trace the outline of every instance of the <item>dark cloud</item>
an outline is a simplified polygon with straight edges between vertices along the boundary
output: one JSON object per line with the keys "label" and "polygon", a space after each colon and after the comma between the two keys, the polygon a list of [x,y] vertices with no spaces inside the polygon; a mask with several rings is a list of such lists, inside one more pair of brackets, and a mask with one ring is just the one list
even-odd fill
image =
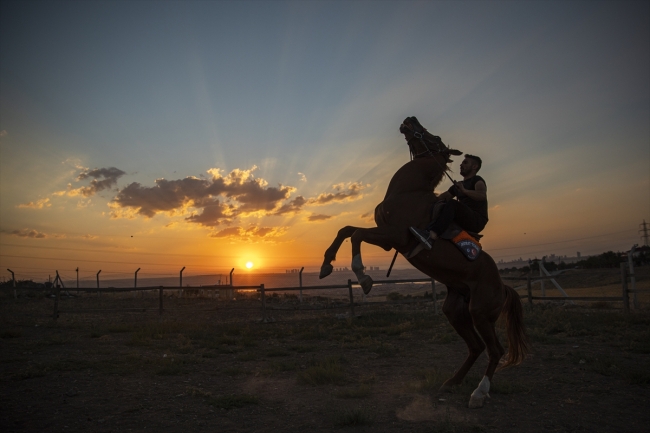
{"label": "dark cloud", "polygon": [[215,168],[209,171],[212,175],[212,179],[206,179],[193,177],[177,180],[157,179],[154,187],[147,187],[135,182],[128,185],[119,192],[112,202],[119,207],[136,209],[137,214],[147,217],[152,217],[158,213],[178,211],[189,207],[199,209],[201,213],[192,215],[185,220],[211,227],[230,222],[239,215],[254,212],[272,213],[296,189],[290,186],[268,187],[266,181],[255,178],[252,174],[252,170],[234,170],[224,177]]}
{"label": "dark cloud", "polygon": [[48,237],[49,236],[44,233],[42,233],[32,229],[25,229],[21,230],[2,230],[3,233],[5,233],[16,236],[21,237],[33,238],[40,239]]}
{"label": "dark cloud", "polygon": [[125,174],[125,172],[114,167],[107,168],[103,168],[83,171],[77,178],[78,181],[84,180],[90,178],[92,178],[89,186],[72,189],[67,193],[70,195],[82,195],[85,197],[91,196],[99,192],[110,188],[116,185],[119,178]]}
{"label": "dark cloud", "polygon": [[312,222],[317,221],[324,221],[332,218],[334,217],[330,215],[318,214],[313,214],[308,217],[308,221]]}
{"label": "dark cloud", "polygon": [[294,214],[298,213],[301,209],[308,201],[302,196],[297,196],[292,200],[280,207],[277,211],[273,212],[273,215]]}
{"label": "dark cloud", "polygon": [[313,205],[323,205],[335,202],[339,202],[352,201],[361,198],[361,192],[365,187],[364,185],[358,182],[348,183],[347,187],[343,184],[333,185],[334,193],[323,193],[314,198],[308,199],[308,204]]}
{"label": "dark cloud", "polygon": [[363,214],[360,217],[362,220],[371,223],[375,223],[375,219],[374,217],[375,213],[374,210]]}

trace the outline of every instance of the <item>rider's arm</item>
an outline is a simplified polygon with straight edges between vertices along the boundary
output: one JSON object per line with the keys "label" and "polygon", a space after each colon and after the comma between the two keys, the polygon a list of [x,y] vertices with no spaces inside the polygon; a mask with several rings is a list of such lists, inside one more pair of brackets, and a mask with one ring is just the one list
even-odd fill
{"label": "rider's arm", "polygon": [[487,201],[487,190],[485,182],[479,180],[475,185],[475,190],[468,190],[464,188],[462,182],[456,182],[456,185],[459,189],[461,193],[473,200],[478,201]]}

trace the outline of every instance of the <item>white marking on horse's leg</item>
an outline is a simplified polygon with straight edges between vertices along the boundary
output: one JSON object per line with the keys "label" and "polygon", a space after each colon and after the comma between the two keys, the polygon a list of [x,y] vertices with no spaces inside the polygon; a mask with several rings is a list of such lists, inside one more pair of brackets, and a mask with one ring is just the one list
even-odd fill
{"label": "white marking on horse's leg", "polygon": [[361,256],[362,255],[358,254],[353,257],[351,265],[353,271],[357,277],[358,281],[362,280],[365,275],[364,271],[364,267],[362,261]]}
{"label": "white marking on horse's leg", "polygon": [[360,254],[358,254],[353,257],[352,262],[352,269],[357,277],[358,281],[361,286],[363,290],[364,294],[368,294],[372,288],[373,282],[372,278],[368,275],[365,274],[363,265]]}
{"label": "white marking on horse's leg", "polygon": [[479,408],[483,406],[485,399],[490,397],[489,396],[490,382],[487,376],[484,376],[479,385],[473,392],[470,397],[469,408]]}

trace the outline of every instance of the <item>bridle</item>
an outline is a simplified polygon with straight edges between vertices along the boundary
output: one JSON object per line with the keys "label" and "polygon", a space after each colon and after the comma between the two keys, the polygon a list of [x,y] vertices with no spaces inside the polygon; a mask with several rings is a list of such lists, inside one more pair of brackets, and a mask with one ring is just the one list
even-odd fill
{"label": "bridle", "polygon": [[[429,156],[433,157],[436,153],[440,154],[444,152],[440,148],[440,143],[432,143],[438,148],[435,150],[430,149],[424,137],[423,133],[427,131],[425,127],[421,127],[422,132],[415,130],[409,122],[400,124],[400,132],[404,133],[404,130],[408,130],[412,133],[413,137],[406,142],[409,148],[411,160],[423,157]],[[414,140],[416,140],[427,149],[419,153],[414,153]],[[434,158],[434,160],[453,184],[455,182],[447,172],[448,168],[443,166]]]}

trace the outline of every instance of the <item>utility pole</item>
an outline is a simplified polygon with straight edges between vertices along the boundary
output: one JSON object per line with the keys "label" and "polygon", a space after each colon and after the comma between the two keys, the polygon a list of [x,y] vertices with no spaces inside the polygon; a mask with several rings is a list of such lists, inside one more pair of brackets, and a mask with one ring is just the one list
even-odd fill
{"label": "utility pole", "polygon": [[644,244],[645,246],[649,246],[649,239],[650,235],[648,233],[649,230],[648,227],[649,224],[644,220],[643,219],[643,223],[638,225],[642,228],[637,232],[641,233],[642,231],[643,235],[639,237],[642,237],[644,240]]}

